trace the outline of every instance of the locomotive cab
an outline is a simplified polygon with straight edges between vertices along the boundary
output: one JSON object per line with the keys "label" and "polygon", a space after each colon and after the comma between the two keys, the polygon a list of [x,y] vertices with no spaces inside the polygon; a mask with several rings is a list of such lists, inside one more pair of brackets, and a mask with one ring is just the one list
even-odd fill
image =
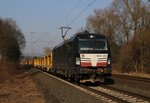
{"label": "locomotive cab", "polygon": [[84,33],[79,33],[74,35],[74,36],[58,45],[54,48],[52,52],[53,54],[53,68],[56,74],[59,74],[65,77],[70,78],[76,81],[89,81],[93,82],[102,81],[106,78],[110,76],[111,76],[111,61],[109,47],[106,37],[103,35],[98,34],[94,34],[87,32],[82,32]]}
{"label": "locomotive cab", "polygon": [[77,37],[76,42],[77,40],[77,46],[78,50],[76,54],[76,65],[79,69],[78,70],[78,79],[82,82],[90,81],[91,82],[95,82],[104,81],[107,77],[111,76],[111,61],[109,47],[108,43],[105,36],[97,34],[92,34],[88,33],[90,34],[82,34],[78,36]]}

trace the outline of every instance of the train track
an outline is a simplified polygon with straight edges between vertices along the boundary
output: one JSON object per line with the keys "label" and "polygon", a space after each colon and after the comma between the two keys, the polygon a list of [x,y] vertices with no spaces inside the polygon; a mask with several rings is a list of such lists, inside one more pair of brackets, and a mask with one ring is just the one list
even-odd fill
{"label": "train track", "polygon": [[121,93],[121,92],[128,95],[138,98],[148,101],[150,101],[150,98],[145,96],[134,93],[131,93],[133,92],[123,90],[109,86],[103,85],[102,87],[116,91]]}
{"label": "train track", "polygon": [[89,91],[93,92],[98,95],[103,96],[103,98],[109,102],[125,103],[150,103],[150,98],[136,94],[126,91],[122,90],[107,86],[103,85],[99,86],[88,86],[80,85],[81,87],[87,89]]}
{"label": "train track", "polygon": [[108,85],[100,84],[101,85],[97,84],[99,85],[95,84],[97,85],[93,84],[90,84],[90,86],[84,84],[80,84],[72,83],[79,86],[80,86],[80,87],[85,89],[96,94],[101,97],[102,101],[104,98],[104,101],[114,103],[150,103],[150,98],[148,97],[137,94],[127,91],[112,87]]}
{"label": "train track", "polygon": [[132,80],[137,81],[150,83],[150,78],[146,78],[140,77],[130,76],[117,74],[112,74],[112,77],[124,79]]}
{"label": "train track", "polygon": [[108,94],[108,93],[103,92],[103,91],[98,90],[97,91],[95,87],[89,87],[82,85],[79,86],[85,89],[98,95],[99,97],[100,95],[100,98],[104,101],[114,103],[127,103],[125,100],[118,98]]}
{"label": "train track", "polygon": [[[137,94],[131,93],[127,91],[125,91],[111,87],[110,87],[106,85],[91,85],[89,86],[82,83],[83,84],[78,84],[74,82],[70,82],[69,80],[64,80],[64,79],[62,80],[68,83],[66,84],[71,84],[71,86],[75,85],[76,86],[83,89],[80,89],[86,91],[90,92],[90,94],[95,94],[93,95],[97,97],[101,100],[110,103],[108,102],[115,103],[150,103],[150,98],[142,96]],[[59,78],[59,80],[63,78],[57,77],[55,78]],[[51,74],[46,73],[46,74],[51,75]]]}

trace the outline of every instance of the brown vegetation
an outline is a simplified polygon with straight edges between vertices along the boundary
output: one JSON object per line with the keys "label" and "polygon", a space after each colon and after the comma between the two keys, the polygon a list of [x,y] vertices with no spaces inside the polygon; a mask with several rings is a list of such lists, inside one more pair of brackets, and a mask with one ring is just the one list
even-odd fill
{"label": "brown vegetation", "polygon": [[95,10],[94,15],[89,16],[87,20],[87,29],[94,32],[102,34],[107,35],[111,50],[112,56],[113,65],[118,71],[125,72],[135,72],[150,73],[150,55],[149,50],[150,52],[150,45],[149,47],[150,41],[150,7],[150,1],[138,0],[114,0],[112,4],[107,8],[103,10]]}
{"label": "brown vegetation", "polygon": [[8,62],[0,61],[0,82],[4,82],[6,80],[11,80],[12,79],[16,69],[15,65],[16,66],[14,63]]}
{"label": "brown vegetation", "polygon": [[[28,75],[28,74],[25,69],[19,69],[16,68],[16,64],[8,62],[0,62],[0,94],[0,103],[45,103],[44,97],[42,93],[41,89],[38,85],[34,80],[32,76],[33,75]],[[16,70],[18,71],[15,71]]]}
{"label": "brown vegetation", "polygon": [[21,50],[25,45],[25,40],[24,36],[14,20],[12,19],[8,19],[10,18],[4,19],[0,18],[0,59],[7,61],[9,60],[10,61],[15,61],[19,60],[19,59],[21,55]]}

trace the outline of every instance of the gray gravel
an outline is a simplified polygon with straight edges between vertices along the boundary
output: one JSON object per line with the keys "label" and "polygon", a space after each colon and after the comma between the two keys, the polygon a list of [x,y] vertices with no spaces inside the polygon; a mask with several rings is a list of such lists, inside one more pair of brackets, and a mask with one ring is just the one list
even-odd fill
{"label": "gray gravel", "polygon": [[34,75],[35,80],[36,80],[43,90],[43,92],[44,92],[47,103],[104,103],[101,100],[96,97],[82,91],[63,82],[53,78],[40,72]]}
{"label": "gray gravel", "polygon": [[110,85],[116,88],[122,89],[128,91],[138,94],[149,97],[150,99],[150,83],[141,82],[137,81],[124,79],[118,78],[112,78],[115,80],[115,84],[114,85]]}

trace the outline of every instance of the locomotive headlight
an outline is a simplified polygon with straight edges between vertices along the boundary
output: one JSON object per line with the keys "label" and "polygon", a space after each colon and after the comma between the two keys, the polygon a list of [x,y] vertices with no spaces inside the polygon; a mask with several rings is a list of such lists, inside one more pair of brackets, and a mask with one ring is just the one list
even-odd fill
{"label": "locomotive headlight", "polygon": [[111,60],[112,59],[108,58],[107,63],[107,65],[110,65],[111,64]]}
{"label": "locomotive headlight", "polygon": [[90,38],[94,38],[94,36],[92,35],[90,35]]}
{"label": "locomotive headlight", "polygon": [[80,58],[76,58],[76,65],[80,65]]}

